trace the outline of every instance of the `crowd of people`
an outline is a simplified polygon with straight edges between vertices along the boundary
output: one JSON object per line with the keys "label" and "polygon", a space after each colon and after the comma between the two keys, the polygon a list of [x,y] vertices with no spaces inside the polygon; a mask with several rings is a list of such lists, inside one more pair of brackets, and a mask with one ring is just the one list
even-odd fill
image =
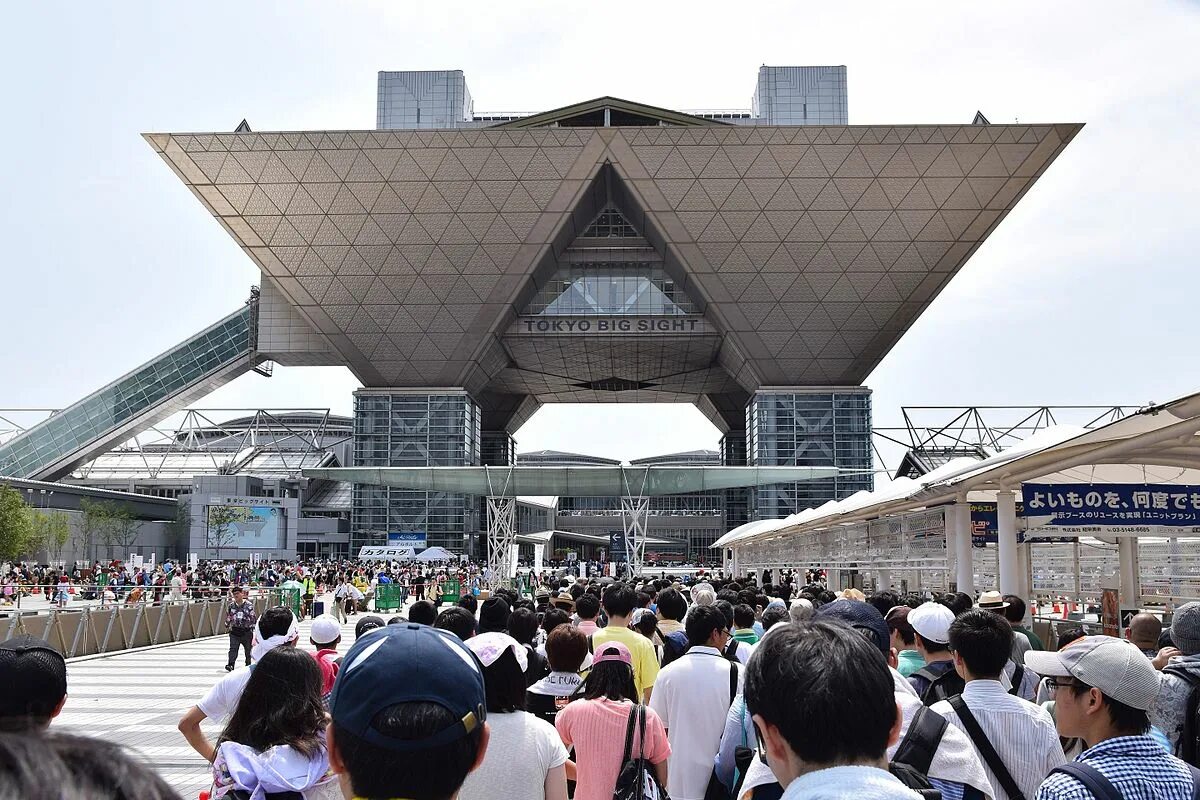
{"label": "crowd of people", "polygon": [[[245,584],[230,584],[228,671],[178,722],[183,738],[210,764],[213,797],[567,800],[777,800],[907,798],[1062,800],[1122,798],[1168,800],[1197,797],[1200,730],[1200,602],[1179,606],[1166,630],[1155,614],[1134,616],[1124,638],[1090,634],[1077,624],[1060,623],[1053,651],[1025,625],[1026,603],[1011,594],[900,596],[892,592],[832,591],[791,574],[760,586],[751,580],[589,579],[545,575],[525,594],[504,587],[475,594],[468,578],[453,605],[421,593],[392,617],[360,611],[352,642],[342,643],[339,619],[318,614],[302,642],[297,614],[283,606],[257,613],[245,600]],[[45,642],[22,636],[0,644],[0,796],[37,796],[43,762],[63,787],[121,779],[139,798],[172,797],[171,790],[111,746],[54,733],[52,721],[66,703],[67,669],[61,655]],[[333,589],[353,584],[361,566],[304,576]],[[200,727],[206,718],[224,726],[215,742]],[[368,583],[401,576],[387,568],[373,571]],[[235,571],[230,580],[256,576]]]}

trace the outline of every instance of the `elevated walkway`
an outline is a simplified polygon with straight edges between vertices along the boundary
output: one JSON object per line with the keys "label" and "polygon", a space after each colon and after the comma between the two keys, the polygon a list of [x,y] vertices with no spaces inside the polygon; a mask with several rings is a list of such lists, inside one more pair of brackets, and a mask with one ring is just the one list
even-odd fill
{"label": "elevated walkway", "polygon": [[237,377],[255,368],[265,357],[256,352],[257,301],[255,296],[247,305],[106,386],[57,413],[0,446],[0,475],[50,481],[58,478]]}

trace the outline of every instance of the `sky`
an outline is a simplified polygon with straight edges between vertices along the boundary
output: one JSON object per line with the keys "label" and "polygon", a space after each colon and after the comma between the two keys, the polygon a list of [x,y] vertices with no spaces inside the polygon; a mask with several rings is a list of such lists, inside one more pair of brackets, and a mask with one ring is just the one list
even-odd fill
{"label": "sky", "polygon": [[[1085,128],[869,377],[877,427],[898,424],[901,406],[1145,404],[1200,390],[1196,310],[1200,279],[1194,240],[1200,203],[1200,57],[1200,2],[809,3],[604,2],[210,2],[24,3],[5,9],[11,35],[0,55],[7,123],[0,127],[0,307],[6,334],[0,347],[0,408],[58,408],[75,401],[239,307],[258,278],[257,269],[142,139],[141,132],[231,130],[245,117],[255,130],[374,128],[378,70],[463,69],[478,111],[541,111],[606,94],[676,109],[747,108],[759,65],[847,65],[851,124],[968,123],[979,109],[994,123],[1085,122]],[[721,434],[692,406],[545,406],[517,434],[518,450],[561,449],[625,459],[716,445]],[[343,368],[277,368],[273,377],[246,375],[197,403],[199,408],[318,407],[349,414],[357,381]]]}

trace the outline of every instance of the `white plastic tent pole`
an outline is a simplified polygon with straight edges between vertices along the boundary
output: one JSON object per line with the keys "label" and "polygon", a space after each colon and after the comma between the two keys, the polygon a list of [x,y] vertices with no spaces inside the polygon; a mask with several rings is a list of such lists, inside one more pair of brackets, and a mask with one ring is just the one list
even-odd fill
{"label": "white plastic tent pole", "polygon": [[958,502],[953,506],[956,510],[954,514],[954,536],[956,540],[957,569],[956,574],[957,590],[975,596],[974,578],[973,551],[971,532],[970,505],[965,502]]}
{"label": "white plastic tent pole", "polygon": [[1118,539],[1119,577],[1120,575],[1119,596],[1121,609],[1133,609],[1140,608],[1141,602],[1139,583],[1138,579],[1139,575],[1137,545],[1137,538],[1125,536]]}
{"label": "white plastic tent pole", "polygon": [[998,565],[999,591],[1003,594],[1020,594],[1020,582],[1018,562],[1015,499],[1015,493],[1010,490],[997,491],[998,535]]}

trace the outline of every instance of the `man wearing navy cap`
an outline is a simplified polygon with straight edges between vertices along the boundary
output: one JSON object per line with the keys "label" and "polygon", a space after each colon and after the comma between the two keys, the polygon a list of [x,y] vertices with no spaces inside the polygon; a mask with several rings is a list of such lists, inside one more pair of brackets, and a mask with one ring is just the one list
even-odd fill
{"label": "man wearing navy cap", "polygon": [[343,792],[346,798],[405,798],[409,800],[451,800],[456,797],[467,775],[482,763],[490,734],[486,720],[486,699],[482,669],[477,658],[453,633],[409,622],[377,629],[359,637],[343,660],[330,702],[332,719],[327,742],[331,767],[339,773]]}

